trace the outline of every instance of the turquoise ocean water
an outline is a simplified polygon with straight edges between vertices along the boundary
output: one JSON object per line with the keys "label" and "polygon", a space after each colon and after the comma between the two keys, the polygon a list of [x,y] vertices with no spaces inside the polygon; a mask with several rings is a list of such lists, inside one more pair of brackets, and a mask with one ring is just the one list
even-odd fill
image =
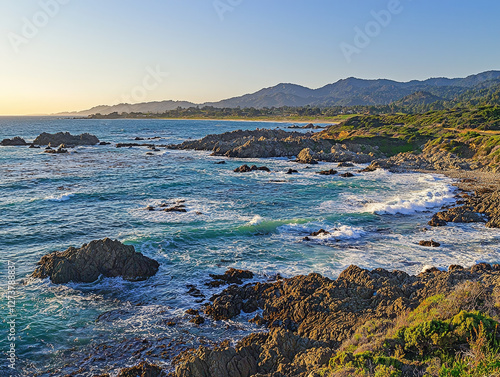
{"label": "turquoise ocean water", "polygon": [[[315,272],[334,278],[351,263],[366,268],[400,269],[415,274],[428,265],[446,268],[450,264],[471,265],[479,261],[498,262],[500,231],[477,224],[430,228],[425,224],[441,206],[453,203],[456,192],[449,178],[426,174],[393,174],[383,171],[356,173],[363,165],[350,168],[336,168],[337,164],[326,163],[310,168],[287,159],[228,159],[210,156],[210,152],[162,150],[149,157],[147,148],[115,148],[115,142],[133,142],[135,137],[162,137],[149,143],[168,144],[238,129],[283,128],[288,124],[253,122],[155,120],[84,120],[28,117],[18,118],[0,117],[0,139],[20,136],[31,142],[41,132],[69,131],[74,134],[88,132],[114,144],[106,146],[79,147],[64,155],[43,154],[43,150],[24,147],[0,147],[0,314],[2,321],[0,337],[0,375],[53,376],[69,374],[87,376],[116,370],[145,359],[168,366],[173,355],[183,348],[229,339],[236,340],[259,328],[246,322],[255,312],[227,322],[207,322],[200,326],[191,324],[184,310],[199,307],[202,299],[188,295],[189,285],[195,285],[208,298],[219,290],[205,287],[209,273],[222,273],[229,267],[249,269],[256,273],[256,280],[266,280],[279,273],[284,277]],[[117,279],[103,279],[91,284],[71,284],[57,286],[45,281],[28,279],[41,255],[106,237],[132,245],[161,264],[158,274],[146,281],[133,283]],[[8,367],[10,314],[7,296],[8,265],[15,265],[16,280],[15,325],[16,375]],[[146,206],[177,202],[184,200],[188,213],[169,213],[145,210]],[[245,163],[268,166],[272,172],[233,173],[233,169]],[[353,178],[316,175],[315,171],[332,168],[355,173]],[[303,237],[322,228],[331,231],[330,235],[303,242]],[[443,244],[440,248],[419,247],[417,241],[431,238]],[[297,169],[299,174],[285,175],[289,168]],[[225,165],[213,164],[226,159]]]}

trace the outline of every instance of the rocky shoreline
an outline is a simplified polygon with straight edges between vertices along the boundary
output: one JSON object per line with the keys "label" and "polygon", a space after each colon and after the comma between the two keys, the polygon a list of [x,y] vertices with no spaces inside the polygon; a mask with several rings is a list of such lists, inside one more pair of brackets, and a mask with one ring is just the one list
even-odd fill
{"label": "rocky shoreline", "polygon": [[[232,346],[227,340],[212,348],[203,346],[183,352],[173,359],[174,370],[168,376],[185,377],[292,377],[348,376],[360,371],[378,368],[375,355],[384,352],[397,363],[383,364],[396,374],[376,374],[391,376],[438,375],[425,373],[438,361],[416,356],[409,352],[394,356],[391,348],[383,347],[373,340],[375,335],[408,350],[427,342],[424,337],[415,344],[397,334],[428,323],[446,322],[450,317],[454,321],[446,331],[458,331],[461,319],[470,325],[466,336],[474,337],[474,328],[481,326],[498,326],[500,310],[495,306],[500,300],[500,266],[481,263],[470,268],[453,265],[445,272],[432,268],[414,276],[401,271],[388,271],[380,268],[369,271],[352,265],[343,271],[335,281],[314,273],[273,282],[244,284],[242,280],[254,276],[250,271],[232,270],[214,277],[232,285],[210,299],[210,304],[191,311],[204,321],[230,320],[243,312],[256,314],[250,321],[262,325],[262,332],[253,333]],[[117,376],[166,376],[168,372],[159,367],[144,362],[135,367],[122,370]],[[467,350],[461,339],[453,338],[447,340],[451,349]],[[362,349],[366,364],[352,362]],[[440,331],[430,329],[427,334],[431,343],[432,333]],[[367,323],[374,334],[366,335]],[[500,335],[495,334],[493,341],[499,341]],[[427,349],[429,355],[436,350]],[[415,312],[420,316],[415,321]]]}

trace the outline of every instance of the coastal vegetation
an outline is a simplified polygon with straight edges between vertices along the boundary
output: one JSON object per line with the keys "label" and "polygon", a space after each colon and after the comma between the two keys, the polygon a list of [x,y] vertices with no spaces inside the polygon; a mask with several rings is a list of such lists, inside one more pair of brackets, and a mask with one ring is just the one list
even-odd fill
{"label": "coastal vegetation", "polygon": [[342,345],[334,357],[330,359],[329,366],[322,372],[322,376],[364,376],[391,377],[410,375],[414,373],[429,377],[434,376],[439,377],[500,375],[500,341],[498,309],[498,289],[490,293],[481,282],[463,282],[449,295],[438,294],[425,299],[416,309],[399,317],[395,322],[386,320],[371,320],[356,330],[353,336]]}

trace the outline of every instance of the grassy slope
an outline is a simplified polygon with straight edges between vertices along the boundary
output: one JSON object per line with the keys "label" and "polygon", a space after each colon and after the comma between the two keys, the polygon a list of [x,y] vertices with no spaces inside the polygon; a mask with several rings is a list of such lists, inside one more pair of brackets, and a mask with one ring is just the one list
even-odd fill
{"label": "grassy slope", "polygon": [[343,142],[348,142],[361,144],[378,145],[381,151],[389,155],[394,155],[401,152],[420,152],[426,146],[438,147],[464,158],[469,158],[480,160],[493,168],[500,166],[500,107],[485,107],[474,110],[455,110],[437,111],[419,114],[362,115],[353,117],[339,124],[330,127],[315,137],[333,139]]}
{"label": "grassy slope", "polygon": [[425,299],[418,308],[395,321],[379,320],[370,321],[357,330],[351,339],[344,343],[338,352],[330,361],[329,367],[322,370],[323,376],[362,376],[391,377],[420,375],[430,377],[475,376],[500,376],[500,341],[498,309],[499,299],[499,291],[490,292],[479,282],[468,282],[457,287],[449,296],[439,295]]}

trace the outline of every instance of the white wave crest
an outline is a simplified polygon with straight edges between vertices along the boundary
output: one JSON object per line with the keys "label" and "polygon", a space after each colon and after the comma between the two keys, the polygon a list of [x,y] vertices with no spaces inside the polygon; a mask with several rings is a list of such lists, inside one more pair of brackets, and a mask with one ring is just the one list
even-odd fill
{"label": "white wave crest", "polygon": [[75,194],[73,193],[69,193],[65,194],[62,194],[58,196],[57,195],[53,195],[45,198],[45,200],[49,201],[58,202],[63,202],[68,200],[72,198]]}
{"label": "white wave crest", "polygon": [[417,212],[422,212],[432,208],[439,207],[454,202],[454,195],[453,188],[447,185],[436,189],[428,189],[413,193],[407,197],[397,196],[387,201],[380,203],[373,203],[367,204],[364,208],[366,211],[379,214],[411,214]]}

